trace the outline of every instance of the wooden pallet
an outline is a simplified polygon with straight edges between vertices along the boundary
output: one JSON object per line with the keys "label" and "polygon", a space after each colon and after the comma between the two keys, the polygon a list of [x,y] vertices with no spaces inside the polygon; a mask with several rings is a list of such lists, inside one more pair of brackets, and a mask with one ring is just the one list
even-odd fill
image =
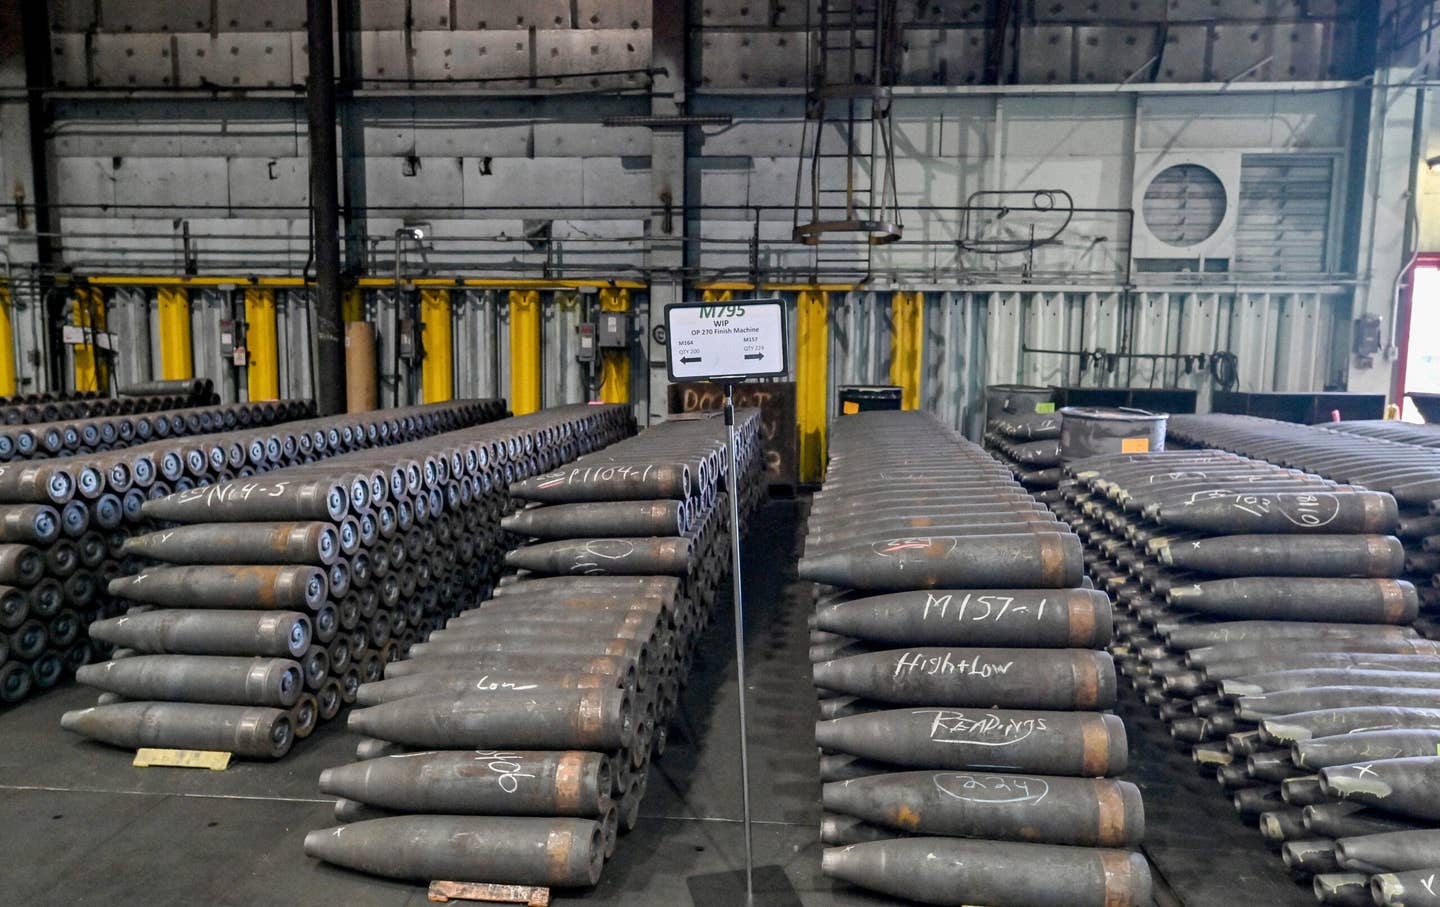
{"label": "wooden pallet", "polygon": [[428,891],[428,899],[432,902],[442,903],[454,900],[463,900],[493,903],[523,904],[527,907],[547,907],[550,903],[550,888],[486,883],[473,883],[446,881],[432,881]]}
{"label": "wooden pallet", "polygon": [[136,767],[166,767],[201,768],[216,771],[225,771],[229,766],[232,756],[230,752],[155,748],[138,748],[132,764]]}

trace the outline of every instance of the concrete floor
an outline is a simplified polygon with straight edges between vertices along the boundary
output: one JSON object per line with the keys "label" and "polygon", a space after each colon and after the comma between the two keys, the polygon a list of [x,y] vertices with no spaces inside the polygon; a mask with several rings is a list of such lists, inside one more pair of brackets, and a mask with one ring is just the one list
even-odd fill
{"label": "concrete floor", "polygon": [[1255,824],[1242,821],[1214,779],[1200,774],[1187,751],[1182,752],[1172,741],[1164,724],[1129,692],[1117,711],[1125,721],[1130,745],[1130,767],[1125,777],[1141,789],[1145,806],[1146,834],[1142,849],[1151,862],[1159,907],[1235,907],[1238,898],[1256,907],[1315,907],[1316,902],[1308,881],[1302,884],[1291,880],[1277,852],[1267,849]]}
{"label": "concrete floor", "polygon": [[[332,802],[318,795],[315,782],[322,769],[351,760],[355,739],[333,721],[274,764],[240,762],[226,772],[131,768],[131,754],[79,739],[58,729],[61,712],[93,703],[93,693],[71,683],[0,714],[0,900],[12,904],[176,905],[289,903],[387,907],[427,904],[423,886],[379,880],[322,865],[303,856],[302,839],[309,830],[331,825]],[[806,654],[808,595],[794,579],[795,537],[803,506],[780,500],[767,507],[746,545],[748,699],[757,902],[764,907],[865,907],[892,902],[833,884],[819,875],[818,792],[812,725],[815,715]],[[558,897],[553,903],[647,907],[731,907],[744,901],[737,895],[743,856],[732,622],[727,608],[707,632],[665,756],[654,766],[638,829],[624,838],[595,891]],[[1156,865],[1162,907],[1230,907],[1236,896],[1270,907],[1314,904],[1307,890],[1288,881],[1277,859],[1235,818],[1226,801],[1155,731],[1158,723],[1137,709],[1126,709],[1132,732],[1132,778],[1145,792],[1149,833],[1146,850]]]}

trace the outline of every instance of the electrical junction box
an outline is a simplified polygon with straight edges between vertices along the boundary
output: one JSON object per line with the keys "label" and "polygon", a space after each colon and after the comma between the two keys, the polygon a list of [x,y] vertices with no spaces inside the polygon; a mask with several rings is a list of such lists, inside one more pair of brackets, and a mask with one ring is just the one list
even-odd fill
{"label": "electrical junction box", "polygon": [[1353,333],[1355,354],[1359,356],[1374,356],[1380,352],[1382,343],[1381,320],[1377,315],[1367,314],[1355,319]]}
{"label": "electrical junction box", "polygon": [[593,362],[596,357],[596,329],[594,324],[582,323],[576,326],[578,341],[576,357],[576,362]]}
{"label": "electrical junction box", "polygon": [[609,312],[601,311],[598,317],[597,340],[597,346],[605,349],[627,348],[629,344],[629,337],[630,317],[628,313],[622,312]]}

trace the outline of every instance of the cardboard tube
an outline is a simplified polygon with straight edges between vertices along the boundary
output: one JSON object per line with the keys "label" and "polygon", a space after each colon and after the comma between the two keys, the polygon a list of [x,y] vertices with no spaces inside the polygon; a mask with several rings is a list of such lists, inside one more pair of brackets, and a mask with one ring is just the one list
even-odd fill
{"label": "cardboard tube", "polygon": [[347,412],[352,413],[373,411],[378,408],[378,379],[376,371],[376,338],[373,324],[362,321],[346,322],[345,345],[346,394]]}

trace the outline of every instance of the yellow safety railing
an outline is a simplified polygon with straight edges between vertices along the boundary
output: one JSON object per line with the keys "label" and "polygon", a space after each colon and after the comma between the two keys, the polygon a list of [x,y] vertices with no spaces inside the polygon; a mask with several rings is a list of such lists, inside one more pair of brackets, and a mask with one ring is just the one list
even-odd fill
{"label": "yellow safety railing", "polygon": [[834,292],[849,292],[857,289],[859,285],[851,283],[822,284],[798,283],[762,283],[758,285],[748,282],[722,281],[699,283],[695,287],[703,292],[713,291],[717,292],[730,291],[752,292],[757,290],[768,291],[811,292],[815,291]]}
{"label": "yellow safety railing", "polygon": [[453,399],[453,358],[452,354],[453,332],[451,293],[445,289],[421,289],[420,294],[420,314],[423,355],[421,370],[423,403],[445,402]]}
{"label": "yellow safety railing", "polygon": [[539,291],[535,289],[513,289],[509,294],[510,386],[510,406],[517,416],[539,411],[541,404],[541,308]]}
{"label": "yellow safety railing", "polygon": [[[629,346],[625,348],[605,349],[600,351],[600,373],[599,396],[602,401],[608,403],[630,403],[631,366]],[[599,304],[601,312],[628,312],[631,307],[630,291],[626,289],[602,288],[599,293]]]}
{"label": "yellow safety railing", "polygon": [[244,295],[244,303],[246,327],[247,375],[248,396],[251,401],[279,400],[278,351],[275,290],[267,288],[246,288]]}
{"label": "yellow safety railing", "polygon": [[[263,277],[259,276],[154,276],[132,275],[96,275],[83,278],[91,286],[150,286],[295,288],[315,285],[315,281],[286,276]],[[551,290],[601,288],[645,289],[648,284],[631,280],[560,280],[509,278],[436,278],[411,278],[405,283],[418,287],[515,289]],[[357,280],[353,286],[363,289],[394,288],[394,278],[368,277]]]}
{"label": "yellow safety railing", "polygon": [[923,366],[923,315],[924,311],[923,292],[895,292],[892,298],[891,312],[892,332],[891,356],[889,380],[891,384],[902,388],[902,410],[917,410],[920,405],[920,388]]}

